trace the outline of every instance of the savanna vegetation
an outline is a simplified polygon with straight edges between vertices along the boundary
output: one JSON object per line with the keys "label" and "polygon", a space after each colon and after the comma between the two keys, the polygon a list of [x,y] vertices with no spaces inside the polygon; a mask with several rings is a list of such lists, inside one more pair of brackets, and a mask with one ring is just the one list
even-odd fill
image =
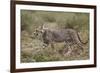
{"label": "savanna vegetation", "polygon": [[[89,37],[89,13],[82,13],[78,12],[80,13],[72,12],[60,12],[44,11],[27,10],[21,10],[21,62],[37,62],[54,61],[60,61],[77,60],[82,60],[89,59],[89,46],[88,46],[89,42],[88,43],[86,47],[87,47],[86,49],[85,47],[84,52],[80,51],[78,47],[76,46],[78,45],[73,45],[72,48],[73,46],[73,51],[71,55],[66,55],[66,51],[63,47],[64,43],[63,42],[61,43],[55,43],[55,49],[51,48],[51,46],[49,46],[45,48],[43,48],[43,43],[40,36],[41,36],[41,33],[37,38],[34,34],[35,30],[40,26],[42,26],[42,24],[45,24],[45,28],[46,27],[50,29],[63,28],[64,29],[70,28],[74,29],[79,32],[80,36],[81,36],[81,40],[84,42],[86,42]],[[63,52],[64,50],[65,52]]]}

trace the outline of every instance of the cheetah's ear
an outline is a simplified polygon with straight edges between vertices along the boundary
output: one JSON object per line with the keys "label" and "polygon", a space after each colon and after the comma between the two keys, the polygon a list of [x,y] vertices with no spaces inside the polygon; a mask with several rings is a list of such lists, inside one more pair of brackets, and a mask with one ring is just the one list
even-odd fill
{"label": "cheetah's ear", "polygon": [[48,28],[44,26],[47,24],[43,24],[42,28],[43,30],[47,30]]}

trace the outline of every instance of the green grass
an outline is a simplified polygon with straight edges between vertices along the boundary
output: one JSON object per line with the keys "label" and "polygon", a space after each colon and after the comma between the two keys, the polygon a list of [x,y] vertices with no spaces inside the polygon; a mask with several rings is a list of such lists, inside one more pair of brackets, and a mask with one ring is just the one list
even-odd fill
{"label": "green grass", "polygon": [[[71,55],[66,55],[66,51],[68,50],[63,48],[64,44],[63,42],[61,43],[54,43],[55,47],[54,49],[49,45],[48,47],[44,48],[43,49],[43,44],[42,40],[36,38],[33,33],[35,30],[36,29],[40,26],[42,26],[42,24],[45,24],[45,27],[49,27],[47,28],[52,29],[60,28],[58,29],[64,28],[64,29],[68,28],[72,28],[79,32],[82,40],[83,42],[87,41],[87,40],[89,36],[89,14],[87,13],[83,13],[67,12],[58,12],[42,11],[36,11],[32,10],[34,11],[28,10],[21,10],[21,62],[38,62],[55,61],[61,61],[78,60],[82,60],[89,59],[89,49],[88,45],[89,43],[85,46],[88,48],[84,49],[84,53],[83,51],[82,53],[77,45],[73,45],[72,47],[73,51]],[[40,35],[39,38],[41,38]]]}

